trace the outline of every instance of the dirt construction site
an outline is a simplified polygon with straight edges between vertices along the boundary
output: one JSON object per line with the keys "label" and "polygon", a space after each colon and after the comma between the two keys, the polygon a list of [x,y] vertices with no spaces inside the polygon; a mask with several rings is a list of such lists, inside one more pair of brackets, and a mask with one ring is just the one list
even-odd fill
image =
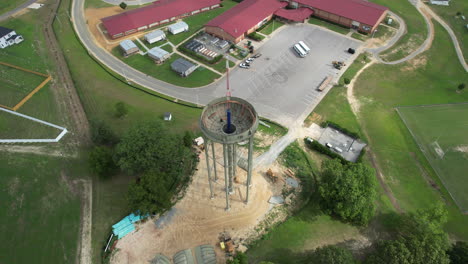
{"label": "dirt construction site", "polygon": [[[242,168],[237,167],[237,178],[234,184],[234,193],[230,195],[231,210],[226,211],[224,176],[222,157],[222,146],[217,145],[217,169],[218,179],[213,184],[214,199],[210,199],[210,192],[204,152],[199,153],[200,161],[192,182],[183,198],[164,216],[160,218],[152,218],[138,226],[136,231],[119,240],[111,260],[112,264],[148,263],[158,254],[162,254],[170,258],[179,251],[206,244],[214,246],[218,263],[225,263],[227,254],[220,249],[219,238],[222,233],[228,233],[237,248],[248,237],[254,234],[254,229],[265,217],[274,205],[268,203],[270,197],[281,193],[283,182],[278,180],[275,185],[265,175],[267,169],[259,169],[253,172],[248,204],[244,203],[246,191],[245,185],[246,179],[246,173]],[[276,165],[273,169],[279,172],[282,168]]]}

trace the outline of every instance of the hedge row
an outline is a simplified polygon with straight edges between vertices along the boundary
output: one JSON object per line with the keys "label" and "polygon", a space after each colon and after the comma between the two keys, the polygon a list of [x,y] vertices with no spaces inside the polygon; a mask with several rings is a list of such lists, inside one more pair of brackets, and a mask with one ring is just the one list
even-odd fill
{"label": "hedge row", "polygon": [[261,35],[256,32],[254,32],[250,34],[249,33],[248,37],[256,41],[262,41],[265,37]]}
{"label": "hedge row", "polygon": [[182,45],[178,47],[178,49],[179,51],[184,53],[190,57],[196,60],[198,60],[204,62],[208,64],[215,64],[219,62],[222,58],[223,57],[221,54],[215,57],[211,60],[210,60],[203,56],[191,50],[184,47],[184,45]]}
{"label": "hedge row", "polygon": [[318,152],[326,155],[332,158],[336,158],[340,160],[341,163],[345,165],[349,163],[349,162],[340,155],[335,152],[334,152],[329,148],[321,144],[317,141],[315,140],[312,142],[305,140],[306,144],[307,145],[312,149],[318,151]]}
{"label": "hedge row", "polygon": [[321,123],[321,126],[325,128],[328,126],[332,127],[349,136],[354,138],[355,139],[360,139],[360,137],[358,133],[351,131],[339,125],[338,124],[331,121],[325,121]]}

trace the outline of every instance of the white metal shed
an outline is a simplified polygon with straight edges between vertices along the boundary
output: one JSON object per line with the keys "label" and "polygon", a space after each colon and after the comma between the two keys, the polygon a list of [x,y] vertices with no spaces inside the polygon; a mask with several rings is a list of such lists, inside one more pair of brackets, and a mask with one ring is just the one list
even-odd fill
{"label": "white metal shed", "polygon": [[166,38],[166,37],[165,33],[161,30],[156,30],[154,31],[149,33],[145,35],[145,40],[150,44],[152,44],[158,41],[163,40]]}
{"label": "white metal shed", "polygon": [[170,32],[175,35],[176,34],[183,32],[188,31],[189,27],[188,24],[182,21],[168,26],[169,33]]}

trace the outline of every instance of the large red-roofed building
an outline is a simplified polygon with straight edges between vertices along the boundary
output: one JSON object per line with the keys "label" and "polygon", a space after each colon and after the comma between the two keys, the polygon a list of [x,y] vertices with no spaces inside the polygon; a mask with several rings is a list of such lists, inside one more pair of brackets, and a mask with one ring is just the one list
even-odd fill
{"label": "large red-roofed building", "polygon": [[[291,0],[287,1],[269,0],[245,0],[231,9],[210,21],[205,26],[205,31],[221,38],[227,40],[237,43],[271,19],[274,15],[290,21],[303,21],[312,15],[331,22],[335,23],[367,33],[372,33],[386,16],[388,9],[389,8],[362,0]],[[283,9],[287,5],[296,9]]]}
{"label": "large red-roofed building", "polygon": [[253,32],[262,25],[271,19],[276,10],[286,6],[287,2],[280,2],[276,0],[245,0],[234,7],[225,12],[221,15],[208,22],[205,26],[205,31],[210,34],[217,36],[223,39],[237,43],[243,39],[249,34]]}
{"label": "large red-roofed building", "polygon": [[140,8],[132,10],[116,15],[108,17],[102,19],[103,24],[109,36],[113,39],[125,36],[140,31],[179,19],[185,17],[220,7],[220,0],[160,0],[150,5]]}
{"label": "large red-roofed building", "polygon": [[372,33],[385,17],[388,10],[388,8],[380,5],[364,1],[365,0],[290,0],[293,5],[297,3],[299,7],[310,7],[314,12],[314,16],[351,28],[367,33]]}

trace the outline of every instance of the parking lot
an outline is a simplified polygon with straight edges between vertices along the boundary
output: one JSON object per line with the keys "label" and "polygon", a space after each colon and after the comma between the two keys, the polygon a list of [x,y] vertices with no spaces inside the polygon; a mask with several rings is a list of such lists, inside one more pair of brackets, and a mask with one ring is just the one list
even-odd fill
{"label": "parking lot", "polygon": [[[243,69],[238,67],[231,72],[231,84],[232,94],[246,99],[252,103],[261,115],[289,126],[299,119],[303,119],[320,101],[329,89],[322,92],[315,90],[327,76],[333,76],[335,82],[340,71],[333,68],[331,61],[344,61],[348,66],[357,57],[358,53],[351,55],[345,51],[349,48],[358,49],[360,43],[354,40],[324,29],[304,24],[299,24],[285,27],[255,52],[262,52],[262,56],[254,61],[249,69]],[[304,58],[300,58],[291,47],[301,39],[311,48],[310,54]],[[225,89],[225,85],[219,84],[215,93],[221,93]]]}
{"label": "parking lot", "polygon": [[[359,155],[362,150],[366,145],[366,144],[360,141],[348,136],[333,128],[328,127],[325,128],[318,141],[322,145],[330,147],[334,151],[341,155],[344,158],[349,161],[355,162],[359,156]],[[341,152],[337,150],[341,150]]]}

